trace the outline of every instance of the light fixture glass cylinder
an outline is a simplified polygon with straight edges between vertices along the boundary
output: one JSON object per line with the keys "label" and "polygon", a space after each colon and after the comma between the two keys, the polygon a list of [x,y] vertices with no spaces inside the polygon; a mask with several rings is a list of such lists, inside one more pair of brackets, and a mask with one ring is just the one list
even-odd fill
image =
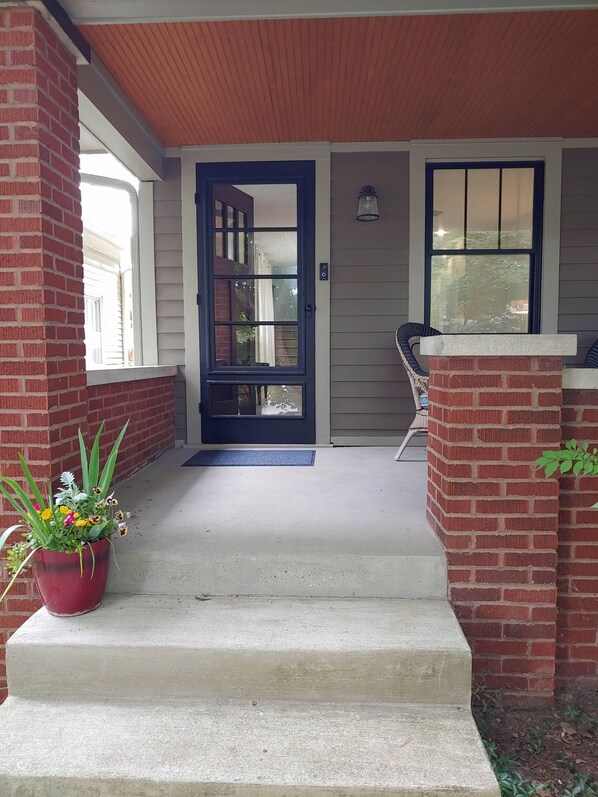
{"label": "light fixture glass cylinder", "polygon": [[357,214],[356,218],[360,221],[371,221],[379,219],[378,204],[378,199],[376,191],[374,187],[370,185],[366,185],[362,187],[359,196]]}

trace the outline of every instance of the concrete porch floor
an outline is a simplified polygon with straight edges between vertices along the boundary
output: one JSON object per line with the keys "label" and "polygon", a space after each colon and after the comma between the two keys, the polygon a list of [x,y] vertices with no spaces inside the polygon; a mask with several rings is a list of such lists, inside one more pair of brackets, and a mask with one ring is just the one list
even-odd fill
{"label": "concrete porch floor", "polygon": [[118,487],[120,506],[133,512],[129,536],[114,543],[120,569],[113,568],[109,590],[116,592],[184,594],[310,595],[338,597],[446,597],[444,554],[425,520],[426,449],[411,447],[400,462],[393,462],[394,449],[386,447],[317,448],[314,467],[180,467],[196,449],[174,449]]}

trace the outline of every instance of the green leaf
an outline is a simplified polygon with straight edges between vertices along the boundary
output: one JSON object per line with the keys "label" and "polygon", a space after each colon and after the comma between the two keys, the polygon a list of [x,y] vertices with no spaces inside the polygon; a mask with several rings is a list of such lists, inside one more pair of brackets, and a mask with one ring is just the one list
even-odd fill
{"label": "green leaf", "polygon": [[110,486],[118,455],[119,448],[128,426],[130,420],[127,420],[116,441],[105,464],[100,480],[99,485],[102,490],[102,497],[106,494]]}
{"label": "green leaf", "polygon": [[548,460],[554,460],[558,459],[559,452],[550,450],[551,451],[543,451],[542,456]]}
{"label": "green leaf", "polygon": [[576,449],[577,445],[577,444],[575,439],[570,439],[566,444],[566,448],[570,450]]}
{"label": "green leaf", "polygon": [[560,466],[560,470],[561,474],[563,474],[571,470],[573,466],[573,463],[571,459],[567,459],[562,462]]}
{"label": "green leaf", "polygon": [[87,452],[81,429],[78,429],[78,438],[79,442],[82,476],[82,488],[88,495],[92,486],[89,482],[89,470]]}
{"label": "green leaf", "polygon": [[584,467],[584,462],[580,460],[581,461],[577,461],[573,467],[573,472],[577,477],[583,469]]}
{"label": "green leaf", "polygon": [[574,458],[575,454],[570,450],[561,450],[557,452],[557,454],[558,458],[562,460],[571,460]]}
{"label": "green leaf", "polygon": [[99,473],[100,441],[104,426],[104,421],[102,421],[95,437],[90,456],[89,465],[89,472],[88,476],[90,484],[89,485],[90,489],[97,485],[98,485]]}
{"label": "green leaf", "polygon": [[545,469],[545,474],[547,477],[551,476],[557,471],[559,467],[559,463],[556,461],[547,466]]}
{"label": "green leaf", "polygon": [[6,529],[0,537],[0,552],[4,547],[11,534],[21,528],[28,529],[28,527],[22,524],[16,524]]}
{"label": "green leaf", "polygon": [[14,492],[16,497],[11,496],[2,483],[0,489],[11,504],[29,523],[39,516],[31,500],[16,481],[7,477],[0,477],[0,481],[9,486]]}
{"label": "green leaf", "polygon": [[23,473],[32,492],[38,504],[42,510],[45,508],[45,502],[43,497],[35,482],[22,454],[18,454]]}
{"label": "green leaf", "polygon": [[[11,505],[23,518],[28,526],[37,537],[40,544],[44,545],[47,539],[47,529],[30,499],[25,493],[17,482],[7,477],[0,477],[0,490]],[[12,489],[16,496],[16,498],[7,491],[4,484],[8,485]]]}
{"label": "green leaf", "polygon": [[0,604],[12,587],[15,581],[21,572],[26,566],[28,562],[38,549],[39,548],[33,548],[17,569],[9,583],[3,593],[0,597]]}
{"label": "green leaf", "polygon": [[584,464],[583,468],[584,472],[584,475],[590,474],[592,473],[594,469],[594,465],[592,462],[586,461]]}

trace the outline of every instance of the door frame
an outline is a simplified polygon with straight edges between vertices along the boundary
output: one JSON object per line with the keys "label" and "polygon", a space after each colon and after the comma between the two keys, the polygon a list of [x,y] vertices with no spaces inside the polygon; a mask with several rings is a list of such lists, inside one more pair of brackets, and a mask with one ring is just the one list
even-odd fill
{"label": "door frame", "polygon": [[262,417],[258,415],[237,415],[209,416],[209,397],[199,405],[202,421],[202,439],[211,444],[266,444],[270,445],[311,444],[315,442],[315,326],[315,162],[293,160],[289,161],[258,161],[196,164],[196,195],[198,238],[198,317],[200,333],[201,372],[201,394],[207,395],[210,385],[258,384],[258,373],[253,366],[218,369],[214,367],[213,334],[215,320],[212,316],[211,298],[214,287],[213,216],[213,193],[216,186],[246,185],[297,184],[297,276],[299,291],[297,302],[298,361],[295,367],[270,366],[262,380],[269,385],[283,384],[302,384],[302,416]]}
{"label": "door frame", "polygon": [[[300,144],[240,145],[217,147],[191,147],[171,152],[181,159],[182,241],[184,321],[184,345],[181,355],[184,365],[187,430],[186,444],[194,447],[202,444],[200,416],[197,408],[200,401],[200,359],[196,296],[198,291],[197,250],[197,231],[195,197],[195,168],[197,163],[246,161],[311,160],[316,161],[316,216],[315,263],[330,262],[330,160],[331,146],[327,144]],[[330,445],[330,282],[316,280],[316,321],[315,326],[316,348],[315,360],[316,372],[316,445]],[[179,199],[178,184],[172,188],[172,200]]]}

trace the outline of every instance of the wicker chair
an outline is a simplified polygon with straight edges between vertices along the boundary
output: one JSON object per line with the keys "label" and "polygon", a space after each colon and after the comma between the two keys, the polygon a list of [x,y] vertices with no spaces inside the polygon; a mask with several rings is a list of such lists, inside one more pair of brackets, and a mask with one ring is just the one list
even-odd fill
{"label": "wicker chair", "polygon": [[437,330],[420,323],[407,323],[399,327],[396,332],[396,344],[411,385],[416,411],[415,417],[400,447],[393,458],[398,461],[412,437],[427,434],[428,430],[428,398],[429,374],[422,367],[413,353],[413,347],[419,343],[421,337],[435,336],[442,334]]}
{"label": "wicker chair", "polygon": [[584,368],[598,368],[598,340],[596,340],[589,349],[586,355],[584,362]]}

